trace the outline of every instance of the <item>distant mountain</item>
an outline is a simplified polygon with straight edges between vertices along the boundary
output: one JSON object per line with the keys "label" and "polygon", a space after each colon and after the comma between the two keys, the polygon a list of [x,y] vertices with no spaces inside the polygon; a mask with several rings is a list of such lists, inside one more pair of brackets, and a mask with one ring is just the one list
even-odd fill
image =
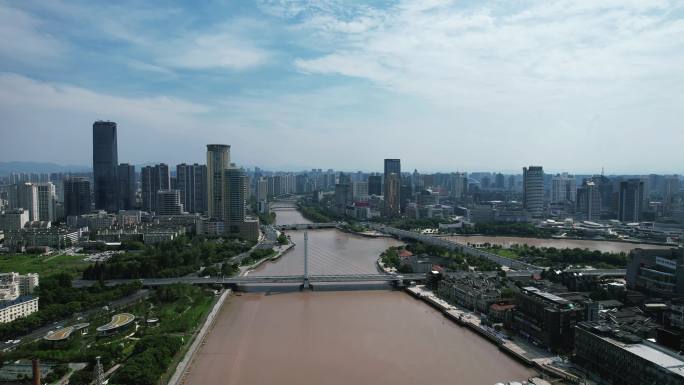
{"label": "distant mountain", "polygon": [[91,167],[80,165],[62,165],[53,163],[33,162],[0,162],[0,176],[5,176],[11,173],[44,173],[67,172],[86,172],[91,171]]}

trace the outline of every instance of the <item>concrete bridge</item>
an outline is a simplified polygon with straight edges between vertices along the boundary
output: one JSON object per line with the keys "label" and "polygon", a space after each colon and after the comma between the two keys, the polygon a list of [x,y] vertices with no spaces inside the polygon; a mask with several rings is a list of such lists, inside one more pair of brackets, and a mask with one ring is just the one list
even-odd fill
{"label": "concrete bridge", "polygon": [[335,222],[330,222],[326,223],[313,223],[293,224],[279,225],[273,226],[279,230],[297,230],[316,229],[335,228],[339,226],[339,223]]}

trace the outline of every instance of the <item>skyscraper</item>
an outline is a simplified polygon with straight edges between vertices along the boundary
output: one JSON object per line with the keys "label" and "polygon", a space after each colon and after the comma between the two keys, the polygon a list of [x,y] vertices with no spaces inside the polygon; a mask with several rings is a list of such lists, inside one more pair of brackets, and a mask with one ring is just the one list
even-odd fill
{"label": "skyscraper", "polygon": [[400,159],[384,159],[384,188],[385,210],[385,215],[390,216],[398,216],[401,211],[400,203],[401,195],[401,170]]}
{"label": "skyscraper", "polygon": [[532,216],[537,217],[542,216],[544,205],[544,174],[541,166],[531,166],[523,168],[523,206]]}
{"label": "skyscraper", "polygon": [[43,183],[37,184],[38,198],[38,214],[39,220],[44,221],[51,221],[51,222],[55,220],[55,213],[54,208],[56,196],[56,190],[54,184],[50,182]]}
{"label": "skyscraper", "polygon": [[382,188],[382,176],[380,175],[370,175],[368,178],[368,194],[370,195],[374,195],[379,196],[383,195]]}
{"label": "skyscraper", "polygon": [[230,167],[230,146],[222,144],[209,144],[207,147],[207,212],[210,217],[216,219],[225,219],[224,211],[225,209],[224,204],[225,170]]}
{"label": "skyscraper", "polygon": [[570,175],[566,173],[558,174],[552,177],[551,202],[555,203],[576,202],[576,184],[574,175]]}
{"label": "skyscraper", "polygon": [[206,210],[206,184],[207,177],[206,166],[197,164],[190,165],[184,164],[178,164],[176,170],[176,187],[180,192],[180,200],[187,212],[196,213],[204,213]]}
{"label": "skyscraper", "polygon": [[94,185],[95,208],[113,212],[117,210],[118,201],[117,196],[118,185],[117,174],[118,159],[117,144],[117,126],[115,122],[101,121],[96,121],[93,125],[93,163]]}
{"label": "skyscraper", "polygon": [[132,210],[136,204],[136,183],[135,166],[126,163],[118,165],[117,175],[118,179],[118,187],[119,209],[124,210]]}
{"label": "skyscraper", "polygon": [[156,211],[158,206],[157,203],[157,192],[161,190],[166,190],[170,189],[170,175],[168,165],[162,163],[154,166],[147,166],[142,168],[141,174],[142,209],[148,211]]}
{"label": "skyscraper", "polygon": [[576,199],[577,205],[577,211],[584,219],[592,221],[599,220],[601,213],[601,196],[599,187],[593,180],[584,180],[583,184],[577,191]]}
{"label": "skyscraper", "polygon": [[86,214],[91,211],[91,198],[90,183],[86,178],[78,177],[69,177],[64,180],[64,216],[76,216]]}
{"label": "skyscraper", "polygon": [[247,195],[247,176],[243,170],[239,168],[229,168],[224,171],[224,178],[225,182],[224,191],[224,217],[222,219],[227,222],[229,226],[232,224],[239,224],[245,222],[246,216],[245,208]]}
{"label": "skyscraper", "polygon": [[18,208],[22,208],[28,211],[29,215],[29,221],[36,221],[40,220],[38,190],[37,184],[25,182],[23,183],[18,183],[11,186],[9,192],[9,208],[15,209]]}
{"label": "skyscraper", "polygon": [[390,217],[394,217],[399,216],[400,212],[399,200],[400,198],[400,180],[397,174],[393,173],[389,173],[385,179],[384,188],[384,194],[385,216]]}
{"label": "skyscraper", "polygon": [[623,222],[639,222],[640,220],[643,209],[644,191],[644,182],[638,179],[628,179],[630,180],[620,182],[618,214],[618,219]]}

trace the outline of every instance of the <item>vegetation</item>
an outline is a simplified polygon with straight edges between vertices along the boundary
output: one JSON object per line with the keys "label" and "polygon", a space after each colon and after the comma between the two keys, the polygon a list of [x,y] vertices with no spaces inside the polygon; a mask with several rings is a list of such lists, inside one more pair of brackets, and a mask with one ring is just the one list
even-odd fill
{"label": "vegetation", "polygon": [[325,201],[317,204],[313,203],[307,203],[303,201],[299,201],[297,204],[297,207],[303,217],[314,222],[320,223],[331,222],[343,219],[343,216],[340,215],[331,210],[326,206]]}
{"label": "vegetation", "polygon": [[[88,362],[88,367],[74,373],[70,379],[70,385],[90,384],[96,356],[101,356],[101,361],[105,371],[118,362],[123,365],[108,382],[114,385],[151,385],[165,382],[168,372],[174,370],[181,355],[183,346],[191,341],[191,337],[208,313],[214,301],[212,293],[190,285],[176,284],[155,289],[148,301],[137,303],[126,310],[144,319],[151,318],[159,318],[159,326],[151,327],[140,327],[135,331],[131,329],[125,333],[120,333],[104,338],[97,338],[96,327],[107,322],[111,316],[110,312],[94,315],[85,321],[91,323],[88,335],[74,334],[66,341],[52,342],[42,340],[22,345],[14,351],[7,353],[7,359],[36,358],[57,363],[61,371],[52,377],[58,377],[67,362]],[[129,339],[128,333],[135,333]]]}
{"label": "vegetation", "polygon": [[624,253],[614,253],[592,250],[576,248],[570,249],[571,248],[558,249],[554,247],[540,247],[524,245],[513,245],[509,249],[505,249],[498,245],[493,245],[488,251],[504,256],[515,259],[520,259],[528,263],[541,266],[564,267],[570,265],[589,265],[598,268],[626,268],[628,256]]}
{"label": "vegetation", "polygon": [[36,273],[40,274],[41,278],[48,275],[65,273],[74,276],[79,276],[90,264],[83,261],[84,256],[80,255],[57,255],[49,256],[26,254],[17,254],[15,255],[0,256],[0,271],[5,272],[16,272],[21,274],[32,273]]}
{"label": "vegetation", "polygon": [[[499,265],[487,259],[475,256],[466,256],[460,253],[442,247],[429,245],[419,242],[407,244],[404,248],[415,255],[426,255],[435,259],[435,263],[441,264],[446,268],[450,270],[468,270],[473,269],[483,271],[493,271],[499,269]],[[404,273],[412,272],[411,267],[403,262],[399,256],[402,247],[390,247],[381,254],[381,260],[387,266],[396,268],[399,272]]]}
{"label": "vegetation", "polygon": [[250,249],[255,243],[234,239],[214,239],[210,240],[203,237],[196,237],[190,240],[186,237],[180,237],[172,241],[161,243],[154,246],[147,246],[142,252],[120,254],[115,256],[105,263],[97,263],[87,268],[83,273],[83,278],[91,280],[103,280],[121,278],[178,277],[197,271],[202,266],[207,266],[226,261],[233,257]]}
{"label": "vegetation", "polygon": [[277,239],[278,243],[281,245],[287,245],[289,242],[287,236],[283,233],[281,232]]}
{"label": "vegetation", "polygon": [[112,301],[135,293],[140,287],[139,283],[135,283],[110,287],[96,285],[86,288],[72,288],[72,277],[64,272],[42,278],[36,294],[39,298],[39,311],[28,316],[8,323],[0,324],[0,340],[12,339],[21,336],[52,322],[67,318],[85,310],[106,304]]}
{"label": "vegetation", "polygon": [[241,261],[241,266],[248,266],[253,264],[262,259],[273,256],[276,252],[272,249],[258,249],[251,252],[249,257],[245,258]]}

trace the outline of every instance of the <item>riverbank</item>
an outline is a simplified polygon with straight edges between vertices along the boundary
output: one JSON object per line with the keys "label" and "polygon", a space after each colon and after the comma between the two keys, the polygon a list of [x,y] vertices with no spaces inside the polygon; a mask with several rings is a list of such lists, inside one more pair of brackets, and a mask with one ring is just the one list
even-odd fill
{"label": "riverbank", "polygon": [[[554,241],[572,241],[595,242],[620,243],[628,244],[647,245],[666,247],[677,247],[678,245],[674,244],[670,244],[663,242],[658,242],[646,240],[626,239],[618,238],[614,239],[598,238],[589,238],[566,236],[539,237],[518,235],[500,235],[478,234],[440,234],[433,236],[444,238],[461,238],[465,239],[472,238],[490,238],[499,239],[512,238],[551,242]],[[473,244],[478,244],[482,242],[477,242]]]}
{"label": "riverbank", "polygon": [[513,341],[501,333],[489,327],[482,325],[478,316],[467,310],[450,304],[439,298],[431,291],[420,285],[407,288],[406,292],[412,296],[425,302],[441,312],[445,317],[456,323],[473,331],[495,345],[501,350],[517,360],[546,374],[573,382],[578,382],[581,378],[554,364],[560,359],[556,356],[522,341]]}
{"label": "riverbank", "polygon": [[295,244],[291,242],[286,245],[278,246],[278,249],[275,255],[270,256],[263,258],[248,266],[244,266],[240,267],[240,271],[239,276],[244,276],[249,274],[249,273],[263,264],[267,262],[275,261],[293,249]]}
{"label": "riverbank", "polygon": [[212,327],[216,317],[223,305],[225,301],[231,294],[231,290],[228,289],[223,291],[211,311],[207,316],[202,326],[196,334],[191,345],[186,352],[183,358],[179,363],[173,375],[169,380],[168,385],[179,385],[184,383],[186,373],[196,354],[199,347],[204,344],[206,336]]}

